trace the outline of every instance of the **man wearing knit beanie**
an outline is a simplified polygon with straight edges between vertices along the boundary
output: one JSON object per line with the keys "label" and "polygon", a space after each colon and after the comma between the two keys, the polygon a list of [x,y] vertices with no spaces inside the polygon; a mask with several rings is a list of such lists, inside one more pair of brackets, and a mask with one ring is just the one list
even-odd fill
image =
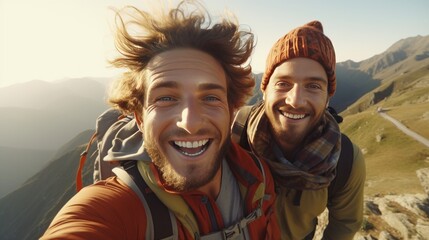
{"label": "man wearing knit beanie", "polygon": [[233,130],[233,140],[238,142],[244,147],[255,152],[259,156],[265,158],[270,166],[278,189],[276,207],[282,232],[282,239],[312,239],[317,225],[317,218],[327,207],[329,211],[329,223],[323,233],[323,239],[351,239],[360,228],[363,218],[363,193],[365,178],[365,163],[360,149],[341,133],[337,122],[328,110],[329,99],[334,95],[336,89],[335,60],[335,51],[330,39],[324,35],[322,24],[318,21],[312,21],[287,33],[274,44],[268,55],[265,70],[260,87],[263,93],[263,101],[253,106],[244,108],[236,115]]}

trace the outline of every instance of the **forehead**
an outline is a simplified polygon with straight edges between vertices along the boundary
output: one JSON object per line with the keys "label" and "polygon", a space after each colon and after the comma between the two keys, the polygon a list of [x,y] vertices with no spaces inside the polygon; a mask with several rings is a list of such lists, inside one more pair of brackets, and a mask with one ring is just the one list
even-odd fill
{"label": "forehead", "polygon": [[185,49],[178,49],[166,51],[159,54],[152,58],[146,67],[147,79],[149,85],[156,81],[168,80],[171,81],[179,81],[194,79],[218,82],[221,84],[226,84],[226,77],[225,72],[220,63],[210,55],[204,52],[198,50],[183,48]]}

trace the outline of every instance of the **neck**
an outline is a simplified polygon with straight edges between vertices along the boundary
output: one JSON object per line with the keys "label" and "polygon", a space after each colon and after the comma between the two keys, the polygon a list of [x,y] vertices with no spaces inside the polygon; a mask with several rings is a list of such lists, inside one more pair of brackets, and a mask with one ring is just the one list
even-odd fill
{"label": "neck", "polygon": [[[294,154],[299,147],[302,146],[303,142],[302,138],[299,142],[295,141],[288,141],[285,139],[280,135],[271,129],[270,129],[273,139],[277,145],[280,149],[284,157],[290,161],[292,160]],[[297,140],[298,138],[294,139]]]}
{"label": "neck", "polygon": [[283,153],[284,157],[290,161],[293,161],[293,155],[297,148],[297,146],[292,144],[284,143],[277,142],[277,143],[280,148],[282,153]]}
{"label": "neck", "polygon": [[205,185],[198,188],[197,190],[202,192],[207,195],[215,199],[216,199],[220,191],[221,187],[222,168],[222,165],[221,165],[213,178],[210,182]]}

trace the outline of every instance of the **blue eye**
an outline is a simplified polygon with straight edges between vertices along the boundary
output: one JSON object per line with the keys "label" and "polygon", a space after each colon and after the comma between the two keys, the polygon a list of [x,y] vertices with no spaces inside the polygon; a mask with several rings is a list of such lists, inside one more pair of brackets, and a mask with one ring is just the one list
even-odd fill
{"label": "blue eye", "polygon": [[219,98],[218,98],[214,96],[208,96],[204,99],[207,101],[219,101]]}
{"label": "blue eye", "polygon": [[314,84],[309,84],[309,88],[317,89],[321,89],[322,88],[321,85],[317,84],[312,83]]}
{"label": "blue eye", "polygon": [[166,96],[162,97],[159,98],[155,100],[157,101],[173,101],[175,100],[171,97]]}
{"label": "blue eye", "polygon": [[291,87],[291,84],[287,82],[283,81],[280,81],[276,83],[275,86],[276,88],[281,89],[286,89]]}

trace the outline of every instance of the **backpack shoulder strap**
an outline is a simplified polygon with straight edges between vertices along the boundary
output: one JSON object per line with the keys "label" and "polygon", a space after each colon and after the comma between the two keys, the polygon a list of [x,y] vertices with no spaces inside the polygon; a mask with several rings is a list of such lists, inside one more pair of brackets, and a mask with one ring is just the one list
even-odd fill
{"label": "backpack shoulder strap", "polygon": [[[147,222],[146,239],[175,239],[178,235],[176,218],[174,215],[151,190],[139,172],[136,161],[124,161],[121,167],[117,167],[113,169],[114,173],[138,195],[145,208],[148,220]],[[237,223],[229,227],[216,232],[211,233],[207,235],[199,236],[200,240],[232,239],[243,235],[249,223],[257,219],[263,214],[262,203],[269,196],[265,196],[261,201],[258,208]],[[265,182],[265,173],[261,162],[256,156],[250,153],[251,156],[262,173]]]}
{"label": "backpack shoulder strap", "polygon": [[80,158],[79,165],[76,174],[76,192],[79,192],[83,187],[82,173],[87,157],[87,155],[91,146],[93,143],[97,138],[97,132],[94,132],[86,146],[85,150],[81,153]]}
{"label": "backpack shoulder strap", "polygon": [[344,187],[348,180],[351,172],[354,159],[353,150],[353,145],[349,137],[342,133],[341,136],[341,151],[337,165],[336,170],[336,175],[330,185],[328,189],[328,205],[331,200],[336,194],[338,192]]}
{"label": "backpack shoulder strap", "polygon": [[138,195],[144,206],[148,221],[147,220],[146,239],[173,239],[172,237],[178,235],[176,220],[174,216],[169,210],[150,189],[142,177],[137,167],[136,161],[124,161],[121,167],[115,167],[112,171]]}
{"label": "backpack shoulder strap", "polygon": [[[263,211],[262,209],[264,200],[268,200],[271,196],[263,194],[265,195],[261,198],[257,208],[249,214],[236,223],[230,226],[219,231],[213,232],[209,234],[201,236],[200,237],[201,240],[206,240],[229,239],[245,239],[245,233],[250,223],[257,219],[263,215]],[[266,180],[266,176],[261,162],[259,158],[252,153],[248,152],[257,166],[261,172],[263,177],[263,185],[265,188]],[[243,177],[246,178],[246,174],[243,174]],[[261,191],[264,192],[265,190]]]}
{"label": "backpack shoulder strap", "polygon": [[243,106],[236,114],[233,124],[231,138],[233,142],[237,143],[244,148],[248,150],[250,150],[250,148],[248,144],[246,131],[248,118],[250,114],[252,107],[253,106]]}

